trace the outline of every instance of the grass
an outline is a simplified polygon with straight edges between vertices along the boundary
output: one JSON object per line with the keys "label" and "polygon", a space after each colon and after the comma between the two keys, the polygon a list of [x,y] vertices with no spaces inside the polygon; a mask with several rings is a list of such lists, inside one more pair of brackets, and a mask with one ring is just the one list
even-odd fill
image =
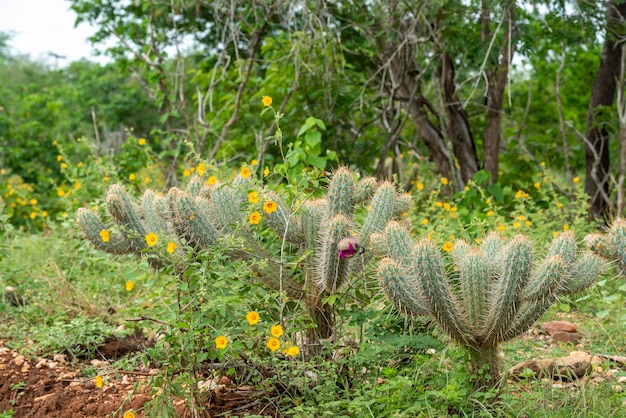
{"label": "grass", "polygon": [[[393,310],[386,308],[368,318],[365,342],[357,352],[339,354],[332,360],[321,360],[315,363],[289,363],[289,367],[281,369],[287,379],[299,383],[296,390],[273,399],[288,416],[301,417],[343,416],[350,417],[423,417],[438,416],[481,417],[507,416],[518,417],[626,417],[626,393],[614,389],[619,373],[607,373],[616,365],[605,364],[596,369],[593,378],[571,384],[559,385],[543,380],[528,380],[509,384],[498,399],[493,392],[473,392],[466,365],[466,354],[455,345],[447,345],[442,334],[419,321],[413,325],[414,336],[402,335],[403,321]],[[43,234],[31,235],[15,232],[5,238],[6,256],[0,260],[0,287],[14,287],[25,301],[23,306],[13,306],[6,300],[0,304],[0,335],[11,346],[27,354],[50,356],[61,351],[77,357],[86,356],[109,335],[128,332],[126,318],[142,315],[158,317],[175,299],[149,267],[132,256],[111,256],[92,249],[72,225],[57,224]],[[578,345],[564,344],[548,347],[544,341],[531,338],[520,338],[503,345],[504,369],[522,361],[534,358],[555,358],[576,350],[602,354],[625,355],[626,339],[626,287],[624,279],[609,272],[601,282],[581,297],[560,300],[539,322],[554,319],[568,320],[577,323],[584,340]],[[127,368],[140,362],[135,358],[114,363],[114,367]],[[308,372],[316,374],[316,385],[305,379]],[[127,279],[136,283],[131,293],[125,289]],[[140,325],[154,330],[159,325],[145,322]]]}

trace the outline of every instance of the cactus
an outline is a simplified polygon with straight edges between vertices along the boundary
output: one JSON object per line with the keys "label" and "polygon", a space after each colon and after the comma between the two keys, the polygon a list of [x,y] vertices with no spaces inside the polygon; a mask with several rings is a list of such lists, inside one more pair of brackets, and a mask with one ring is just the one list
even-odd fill
{"label": "cactus", "polygon": [[397,222],[390,222],[382,233],[372,237],[387,256],[379,262],[377,275],[382,288],[395,307],[408,315],[431,315],[451,338],[469,350],[472,368],[476,372],[488,367],[488,373],[476,383],[494,386],[499,382],[500,372],[497,355],[499,344],[515,337],[528,330],[560,295],[579,292],[590,286],[601,272],[603,263],[600,258],[588,252],[580,254],[572,233],[562,233],[553,240],[544,259],[540,263],[534,260],[533,247],[528,238],[519,235],[504,243],[494,232],[485,238],[479,248],[462,241],[456,242],[450,258],[454,268],[446,268],[447,257],[427,238],[413,243],[407,230]]}
{"label": "cactus", "polygon": [[597,233],[588,235],[585,239],[586,246],[594,253],[617,264],[617,267],[621,275],[626,276],[626,220],[619,218],[613,221],[604,234]]}
{"label": "cactus", "polygon": [[[148,190],[144,193],[139,204],[135,204],[124,188],[118,185],[111,186],[106,197],[106,207],[119,232],[111,233],[110,239],[105,243],[99,233],[106,227],[96,214],[86,209],[79,210],[77,219],[86,237],[99,249],[115,254],[146,251],[146,233],[153,232],[165,239],[179,241],[179,251],[186,246],[196,251],[219,244],[220,240],[228,235],[235,235],[243,248],[232,250],[231,257],[249,260],[249,265],[261,282],[274,289],[284,290],[291,299],[305,299],[309,314],[317,326],[316,337],[327,338],[333,334],[332,307],[322,303],[323,299],[347,282],[350,271],[357,266],[350,259],[362,245],[368,245],[371,235],[382,231],[388,222],[399,217],[410,205],[410,197],[398,193],[394,185],[388,182],[379,183],[371,177],[357,180],[355,174],[346,168],[339,168],[330,180],[326,198],[308,200],[301,204],[290,206],[274,191],[259,191],[265,202],[270,201],[276,203],[276,210],[270,213],[263,213],[267,226],[289,245],[289,255],[303,260],[304,283],[298,280],[299,269],[284,269],[284,260],[266,253],[261,243],[249,228],[246,193],[254,184],[238,175],[230,184],[205,185],[199,176],[192,177],[184,190],[172,187],[165,196]],[[370,208],[363,220],[362,226],[358,226],[356,210],[359,206]],[[341,248],[341,241],[347,242],[347,248]],[[269,260],[265,263],[257,263],[258,259]]]}

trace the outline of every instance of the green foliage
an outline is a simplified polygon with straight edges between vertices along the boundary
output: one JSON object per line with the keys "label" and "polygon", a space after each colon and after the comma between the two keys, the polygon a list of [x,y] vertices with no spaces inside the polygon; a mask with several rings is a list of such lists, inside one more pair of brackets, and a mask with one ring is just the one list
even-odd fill
{"label": "green foliage", "polygon": [[597,256],[579,253],[572,233],[564,233],[554,239],[543,261],[535,262],[533,258],[533,248],[528,239],[521,234],[506,242],[494,233],[485,238],[479,248],[458,240],[454,245],[444,246],[442,250],[451,252],[452,266],[447,268],[441,252],[429,239],[423,239],[410,246],[409,232],[396,223],[390,223],[377,241],[386,247],[381,251],[388,256],[379,263],[378,277],[386,294],[399,309],[407,314],[420,315],[428,314],[434,317],[445,332],[472,353],[473,371],[480,373],[487,367],[487,374],[479,383],[496,384],[500,378],[497,351],[499,345],[525,332],[556,300],[559,295],[577,293],[590,286],[601,272],[602,263]]}

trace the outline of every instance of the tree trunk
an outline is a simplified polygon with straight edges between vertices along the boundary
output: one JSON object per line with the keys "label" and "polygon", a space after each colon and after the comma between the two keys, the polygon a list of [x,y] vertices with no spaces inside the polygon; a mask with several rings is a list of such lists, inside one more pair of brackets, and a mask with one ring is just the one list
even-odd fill
{"label": "tree trunk", "polygon": [[[502,39],[502,43],[497,60],[487,65],[485,72],[487,80],[486,109],[486,126],[483,138],[484,148],[484,169],[491,174],[490,183],[496,183],[499,169],[499,151],[501,139],[501,115],[504,93],[510,65],[513,53],[513,37],[515,13],[515,2],[511,1],[503,12],[505,28]],[[491,41],[492,33],[491,28],[490,7],[484,0],[481,15],[481,36],[486,45]]]}
{"label": "tree trunk", "polygon": [[615,96],[617,81],[620,69],[622,49],[619,45],[616,33],[624,23],[624,16],[626,16],[626,3],[619,3],[615,0],[611,0],[608,5],[607,18],[607,27],[601,59],[592,88],[592,93],[588,110],[586,125],[586,172],[585,191],[590,197],[590,207],[591,215],[595,218],[603,218],[607,215],[610,203],[609,192],[610,159],[609,152],[609,136],[606,128],[597,122],[603,111],[602,107],[612,105]]}
{"label": "tree trunk", "polygon": [[446,112],[448,121],[446,128],[447,137],[451,140],[453,148],[453,152],[459,164],[460,169],[461,179],[464,185],[473,178],[474,174],[478,171],[478,160],[473,135],[472,135],[467,114],[460,101],[456,93],[454,66],[452,58],[449,54],[445,53],[442,56],[440,80],[442,97]]}
{"label": "tree trunk", "polygon": [[393,86],[394,98],[401,98],[408,101],[408,111],[415,124],[417,131],[419,137],[423,140],[441,175],[448,178],[452,178],[453,170],[452,158],[446,145],[442,133],[432,123],[429,119],[425,110],[426,105],[426,101],[419,92],[419,86],[415,79],[410,75],[406,63],[401,61],[395,48],[387,47],[382,60],[384,62],[388,62],[388,67],[389,73]]}

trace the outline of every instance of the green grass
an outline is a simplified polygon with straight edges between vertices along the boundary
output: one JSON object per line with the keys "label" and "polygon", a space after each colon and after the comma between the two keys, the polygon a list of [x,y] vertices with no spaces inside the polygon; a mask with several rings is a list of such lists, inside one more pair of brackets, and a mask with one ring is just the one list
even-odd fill
{"label": "green grass", "polygon": [[[606,373],[612,365],[607,364],[590,379],[561,387],[544,380],[528,380],[508,384],[498,399],[493,392],[474,392],[467,369],[465,352],[454,344],[447,345],[445,337],[429,324],[419,320],[412,325],[413,336],[402,334],[404,320],[390,308],[368,310],[364,343],[359,351],[309,363],[274,364],[278,375],[273,379],[292,382],[298,390],[271,396],[283,412],[294,417],[344,416],[349,417],[430,417],[447,416],[470,417],[626,417],[626,393],[613,390],[618,374]],[[72,226],[55,225],[43,234],[31,235],[15,232],[3,242],[7,255],[0,260],[0,287],[13,286],[26,302],[22,307],[0,302],[0,335],[11,346],[31,355],[51,355],[60,351],[75,356],[86,356],[109,335],[129,332],[126,318],[144,315],[159,317],[175,300],[173,294],[145,263],[132,256],[110,256],[93,249]],[[562,344],[548,348],[544,342],[531,338],[519,338],[502,346],[504,369],[531,358],[555,358],[576,350],[602,354],[625,355],[626,339],[626,281],[611,271],[599,283],[583,295],[561,300],[539,322],[557,318],[577,323],[584,340],[578,345]],[[135,357],[114,363],[114,367],[128,370],[142,361]],[[273,383],[271,377],[252,381],[265,388]],[[125,290],[126,280],[133,280],[136,286],[130,293]],[[316,374],[316,385],[305,378],[307,370]],[[142,327],[159,326],[144,321]],[[220,294],[216,294],[212,303],[219,303]]]}

